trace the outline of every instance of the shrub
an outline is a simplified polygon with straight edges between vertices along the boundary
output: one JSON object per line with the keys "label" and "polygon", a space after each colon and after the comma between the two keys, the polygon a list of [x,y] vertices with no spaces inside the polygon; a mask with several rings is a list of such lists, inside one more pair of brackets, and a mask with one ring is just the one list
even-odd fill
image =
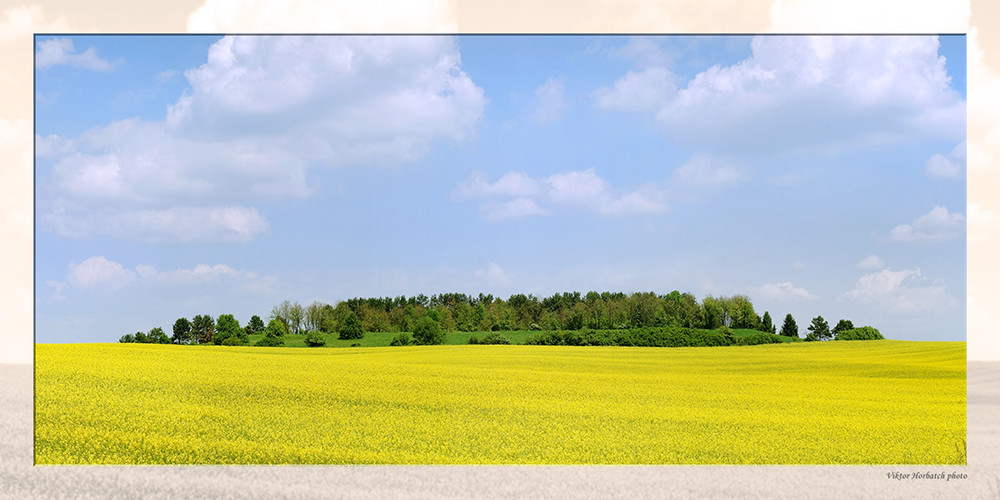
{"label": "shrub", "polygon": [[876,328],[869,326],[862,327],[848,330],[839,333],[835,339],[836,340],[883,340],[884,338]]}
{"label": "shrub", "polygon": [[745,346],[750,345],[770,344],[781,343],[781,340],[775,335],[761,332],[739,337],[737,340],[737,345]]}
{"label": "shrub", "polygon": [[[478,343],[481,344],[510,344],[510,341],[504,335],[495,332],[491,332],[481,339]],[[470,341],[471,344],[471,338]]]}
{"label": "shrub", "polygon": [[220,345],[227,346],[238,346],[245,345],[241,338],[238,336],[229,336],[222,341]]}
{"label": "shrub", "polygon": [[677,327],[647,327],[622,330],[604,330],[556,331],[546,332],[530,338],[524,342],[529,345],[565,345],[608,346],[665,347],[705,346],[723,346],[732,345],[732,342],[719,332]]}
{"label": "shrub", "polygon": [[480,342],[478,337],[476,336],[470,336],[469,342],[467,343],[472,344],[479,344]]}
{"label": "shrub", "polygon": [[732,329],[726,326],[722,326],[716,330],[717,332],[727,339],[730,345],[736,342],[735,337]]}
{"label": "shrub", "polygon": [[275,347],[283,345],[283,339],[279,337],[268,336],[264,336],[254,344],[255,346],[268,347]]}
{"label": "shrub", "polygon": [[810,332],[810,333],[805,336],[804,341],[808,342],[819,341],[819,339],[815,333]]}
{"label": "shrub", "polygon": [[542,330],[542,327],[536,323],[532,323],[529,327],[529,330],[534,331],[538,331]]}
{"label": "shrub", "polygon": [[438,323],[428,316],[424,316],[419,320],[414,328],[414,332],[413,337],[414,343],[428,345],[434,345],[443,343],[444,339],[444,333],[442,332]]}
{"label": "shrub", "polygon": [[309,347],[318,347],[326,345],[326,339],[324,334],[319,331],[314,330],[306,333],[304,343]]}
{"label": "shrub", "polygon": [[404,346],[409,345],[413,342],[409,333],[404,332],[399,334],[393,338],[389,345],[392,346]]}

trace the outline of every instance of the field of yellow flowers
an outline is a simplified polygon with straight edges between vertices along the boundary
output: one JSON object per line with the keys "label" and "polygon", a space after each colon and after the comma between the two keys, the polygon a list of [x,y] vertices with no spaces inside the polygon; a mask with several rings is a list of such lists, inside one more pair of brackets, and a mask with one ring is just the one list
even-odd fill
{"label": "field of yellow flowers", "polygon": [[653,348],[472,345],[329,349],[191,346],[135,344],[36,344],[35,458],[36,464],[966,464],[966,343],[886,341],[778,344],[747,347]]}

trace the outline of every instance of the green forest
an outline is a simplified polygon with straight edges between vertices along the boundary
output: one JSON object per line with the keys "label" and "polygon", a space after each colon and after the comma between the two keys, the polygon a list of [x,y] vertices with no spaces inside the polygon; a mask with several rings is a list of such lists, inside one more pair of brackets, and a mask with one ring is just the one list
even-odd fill
{"label": "green forest", "polygon": [[[286,300],[273,307],[265,321],[254,314],[244,326],[231,314],[221,314],[216,318],[209,314],[177,319],[169,336],[162,328],[122,336],[118,342],[272,346],[287,345],[324,346],[332,340],[351,341],[351,346],[457,343],[488,344],[509,343],[564,345],[695,346],[753,344],[788,341],[869,340],[883,338],[876,328],[868,327],[856,328],[849,319],[840,319],[832,329],[822,316],[813,317],[804,338],[800,338],[799,327],[791,314],[786,314],[779,328],[768,311],[758,314],[748,296],[706,296],[700,303],[692,294],[674,291],[668,294],[607,292],[567,292],[540,299],[533,295],[515,294],[506,299],[485,294],[474,296],[460,293],[374,298],[354,298],[332,305],[316,301],[306,306]],[[360,342],[367,334],[387,342]]]}

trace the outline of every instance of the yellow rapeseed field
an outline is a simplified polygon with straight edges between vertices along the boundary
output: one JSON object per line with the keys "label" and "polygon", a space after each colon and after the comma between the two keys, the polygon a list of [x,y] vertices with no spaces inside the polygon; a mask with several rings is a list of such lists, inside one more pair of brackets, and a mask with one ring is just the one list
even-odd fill
{"label": "yellow rapeseed field", "polygon": [[666,348],[511,346],[476,345],[326,349],[190,346],[134,344],[40,344],[36,346],[35,415],[35,459],[37,464],[966,464],[966,343],[960,342],[867,341],[783,344],[742,347]]}

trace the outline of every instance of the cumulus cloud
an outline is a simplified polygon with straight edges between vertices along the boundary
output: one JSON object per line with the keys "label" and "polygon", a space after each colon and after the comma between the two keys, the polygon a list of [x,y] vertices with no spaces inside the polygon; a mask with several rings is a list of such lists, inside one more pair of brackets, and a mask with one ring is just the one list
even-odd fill
{"label": "cumulus cloud", "polygon": [[551,78],[535,90],[536,108],[532,116],[535,121],[542,122],[553,122],[561,119],[568,106],[565,94],[565,81],[562,79]]}
{"label": "cumulus cloud", "polygon": [[91,47],[82,52],[77,52],[72,39],[66,38],[55,38],[39,41],[36,46],[35,57],[35,65],[37,69],[41,69],[61,65],[66,65],[79,68],[98,71],[110,71],[115,67],[111,62],[98,56],[95,48]]}
{"label": "cumulus cloud", "polygon": [[148,264],[140,264],[133,268],[128,268],[117,262],[109,260],[104,256],[93,256],[78,264],[70,262],[66,277],[61,281],[50,280],[47,284],[56,289],[57,294],[68,288],[83,291],[91,291],[98,290],[113,291],[131,286],[156,284],[165,285],[181,285],[215,283],[224,280],[236,280],[251,283],[259,280],[258,274],[252,272],[237,270],[225,264],[206,265],[200,264],[190,269],[179,269],[168,271],[160,271]]}
{"label": "cumulus cloud", "polygon": [[874,305],[895,313],[909,313],[938,310],[953,306],[956,301],[946,293],[944,285],[939,283],[923,285],[926,280],[918,268],[895,271],[884,269],[878,272],[861,276],[857,281],[855,287],[842,296],[842,299],[855,302]]}
{"label": "cumulus cloud", "polygon": [[[700,73],[674,91],[661,75],[651,72],[651,66],[625,74],[611,88],[600,89],[592,95],[599,106],[651,113],[674,141],[699,148],[742,153],[770,154],[803,149],[815,149],[826,152],[852,147],[861,147],[917,138],[963,140],[965,133],[965,100],[951,87],[936,37],[760,36],[751,39],[751,57],[730,66],[716,65]],[[625,90],[633,96],[645,96],[628,99]]]}
{"label": "cumulus cloud", "polygon": [[487,202],[480,206],[480,214],[487,220],[498,220],[550,214],[557,208],[577,209],[607,216],[617,216],[658,213],[666,210],[663,192],[657,186],[650,184],[630,192],[615,188],[592,169],[559,173],[543,178],[533,178],[521,172],[507,172],[491,184],[483,172],[475,172],[456,187],[455,192],[458,198],[488,198],[505,197],[513,199],[501,203]]}
{"label": "cumulus cloud", "polygon": [[921,216],[910,224],[904,224],[894,227],[890,232],[890,239],[899,242],[937,241],[946,241],[958,238],[965,231],[965,218],[962,214],[951,212],[945,207],[936,206],[929,212]]}
{"label": "cumulus cloud", "polygon": [[769,300],[776,301],[784,301],[809,300],[818,299],[819,297],[809,292],[805,288],[797,287],[791,282],[781,282],[779,283],[771,283],[760,286],[760,292],[763,297]]}
{"label": "cumulus cloud", "polygon": [[873,254],[863,259],[857,264],[856,268],[863,270],[875,270],[882,269],[886,267],[885,263],[877,255]]}
{"label": "cumulus cloud", "polygon": [[[251,202],[310,196],[309,170],[322,167],[405,163],[424,156],[437,140],[463,141],[472,135],[487,102],[482,92],[461,69],[457,45],[451,37],[281,37],[225,37],[210,47],[205,64],[183,73],[191,88],[167,109],[165,122],[122,119],[74,137],[37,137],[38,157],[53,165],[48,179],[43,179],[39,207],[41,226],[62,235],[88,236],[97,235],[145,241],[247,241],[267,230],[267,223]],[[190,226],[191,219],[201,219],[202,225]]]}
{"label": "cumulus cloud", "polygon": [[935,154],[925,163],[924,170],[927,175],[938,178],[947,179],[961,179],[965,170],[966,162],[966,142],[964,141],[947,154]]}
{"label": "cumulus cloud", "polygon": [[65,284],[82,289],[91,289],[104,287],[115,290],[133,283],[136,279],[137,275],[134,270],[126,269],[119,263],[107,260],[103,255],[89,258],[78,264],[71,262],[68,267],[69,271],[65,280]]}
{"label": "cumulus cloud", "polygon": [[534,216],[550,215],[550,212],[538,206],[535,201],[529,198],[522,197],[500,203],[486,203],[480,206],[479,210],[481,217],[487,220],[494,221]]}

